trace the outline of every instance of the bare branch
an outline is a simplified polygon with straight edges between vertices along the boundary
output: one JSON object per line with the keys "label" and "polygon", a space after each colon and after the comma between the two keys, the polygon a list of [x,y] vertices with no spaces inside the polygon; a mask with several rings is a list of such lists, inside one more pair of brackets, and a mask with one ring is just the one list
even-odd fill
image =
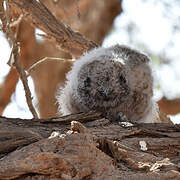
{"label": "bare branch", "polygon": [[79,33],[78,32],[74,32],[71,28],[65,25],[54,17],[52,14],[40,0],[39,1],[33,0],[9,0],[10,4],[15,6],[22,11],[23,14],[25,14],[25,18],[29,18],[34,26],[35,26],[47,33],[48,36],[55,40],[60,48],[61,48],[65,51],[71,53],[74,57],[78,57],[83,54],[82,53],[98,46],[95,42],[87,40],[86,38]]}
{"label": "bare branch", "polygon": [[60,62],[65,61],[69,61],[73,62],[76,60],[74,59],[68,59],[53,57],[46,57],[42,59],[33,64],[27,71],[27,75],[26,73],[27,77],[34,71],[35,71],[35,70],[38,66],[39,65],[45,62],[50,61]]}
{"label": "bare branch", "polygon": [[[38,118],[37,112],[35,110],[32,103],[32,99],[30,90],[28,85],[28,81],[24,70],[23,70],[19,61],[19,50],[20,52],[19,44],[16,40],[16,38],[11,30],[10,25],[9,11],[9,5],[7,1],[6,2],[6,14],[7,26],[6,24],[8,31],[9,37],[12,42],[12,46],[11,59],[13,53],[13,59],[14,57],[13,64],[16,68],[16,69],[19,74],[20,78],[22,81],[24,87],[26,99],[29,109],[33,115],[35,117],[33,118]],[[13,62],[10,60],[11,63],[10,64]]]}

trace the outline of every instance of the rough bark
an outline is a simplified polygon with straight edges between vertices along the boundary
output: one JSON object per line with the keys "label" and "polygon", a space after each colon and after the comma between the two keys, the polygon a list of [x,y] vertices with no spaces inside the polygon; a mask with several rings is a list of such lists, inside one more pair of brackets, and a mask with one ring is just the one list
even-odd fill
{"label": "rough bark", "polygon": [[180,125],[174,125],[166,123],[158,124],[134,124],[128,125],[123,123],[111,122],[103,117],[98,113],[78,114],[62,117],[36,120],[12,119],[1,117],[0,122],[0,179],[75,179],[79,180],[84,179],[143,179],[179,179],[180,175]]}
{"label": "rough bark", "polygon": [[71,52],[72,56],[79,57],[82,53],[91,49],[97,47],[97,46],[93,41],[87,40],[84,36],[79,33],[74,31],[69,27],[58,20],[53,15],[41,1],[29,0],[10,0],[11,5],[15,6],[22,11],[25,15],[26,19],[27,19],[34,25],[38,28],[42,30],[47,34],[47,38],[52,38],[50,39],[55,40],[57,45],[65,51],[67,52]]}

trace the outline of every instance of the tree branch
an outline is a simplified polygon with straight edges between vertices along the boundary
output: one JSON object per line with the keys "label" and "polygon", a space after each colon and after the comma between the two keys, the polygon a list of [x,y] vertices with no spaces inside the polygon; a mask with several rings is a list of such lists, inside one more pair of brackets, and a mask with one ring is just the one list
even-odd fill
{"label": "tree branch", "polygon": [[33,0],[9,0],[10,4],[15,6],[22,11],[26,18],[30,19],[33,25],[42,30],[46,33],[49,38],[55,40],[58,46],[64,50],[72,54],[73,56],[78,57],[82,55],[82,53],[87,51],[98,46],[97,45],[96,43],[87,39],[79,33],[78,32],[74,32],[71,28],[65,25],[54,17],[52,14],[40,0],[39,1]]}
{"label": "tree branch", "polygon": [[159,106],[161,111],[167,115],[175,115],[179,113],[180,113],[180,98],[175,98],[177,99],[168,100],[165,96],[163,97],[157,102]]}
{"label": "tree branch", "polygon": [[7,1],[6,4],[6,14],[7,24],[8,34],[10,39],[12,43],[12,50],[11,54],[13,55],[13,57],[11,56],[9,62],[9,64],[13,65],[16,69],[19,74],[20,78],[22,81],[24,87],[26,99],[29,109],[33,115],[35,117],[33,118],[38,118],[37,112],[36,111],[33,106],[32,101],[31,93],[28,85],[28,81],[24,70],[22,68],[19,59],[19,50],[20,52],[19,43],[17,41],[15,36],[11,30],[10,26],[9,9],[9,5]]}

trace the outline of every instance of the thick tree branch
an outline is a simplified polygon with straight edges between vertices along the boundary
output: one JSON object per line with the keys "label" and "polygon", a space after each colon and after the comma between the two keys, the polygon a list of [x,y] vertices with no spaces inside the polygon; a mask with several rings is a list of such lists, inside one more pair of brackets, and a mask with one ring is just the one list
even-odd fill
{"label": "thick tree branch", "polygon": [[33,25],[47,33],[47,37],[56,40],[58,46],[64,50],[72,54],[73,56],[78,57],[84,52],[85,52],[93,48],[97,47],[97,44],[92,41],[87,40],[86,38],[79,33],[78,32],[74,32],[71,28],[65,25],[61,22],[56,19],[52,14],[44,5],[41,1],[31,0],[9,0],[10,4],[13,6],[15,6],[22,11],[26,18],[30,19],[33,24]]}
{"label": "thick tree branch", "polygon": [[11,95],[14,93],[16,86],[17,81],[18,83],[19,77],[19,76],[16,70],[12,67],[9,72],[5,78],[3,83],[0,87],[0,115],[2,115],[4,110],[9,103],[11,99]]}
{"label": "thick tree branch", "polygon": [[157,102],[162,112],[166,114],[167,115],[175,115],[179,113],[180,113],[180,98],[169,100],[164,96],[165,97],[163,97]]}

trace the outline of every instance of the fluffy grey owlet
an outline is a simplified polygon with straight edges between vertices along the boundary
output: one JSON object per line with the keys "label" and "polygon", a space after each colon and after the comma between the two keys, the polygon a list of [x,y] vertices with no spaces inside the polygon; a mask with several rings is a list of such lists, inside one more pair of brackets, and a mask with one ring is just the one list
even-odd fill
{"label": "fluffy grey owlet", "polygon": [[71,71],[67,75],[67,81],[65,87],[61,89],[57,98],[59,105],[59,111],[64,115],[81,112],[88,112],[92,110],[99,111],[106,117],[111,120],[117,120],[121,121],[124,115],[128,120],[142,122],[157,122],[157,105],[152,100],[152,84],[153,82],[151,69],[149,65],[149,58],[144,54],[125,46],[120,45],[116,45],[108,48],[101,47],[93,50],[85,54],[76,61],[73,66]]}

